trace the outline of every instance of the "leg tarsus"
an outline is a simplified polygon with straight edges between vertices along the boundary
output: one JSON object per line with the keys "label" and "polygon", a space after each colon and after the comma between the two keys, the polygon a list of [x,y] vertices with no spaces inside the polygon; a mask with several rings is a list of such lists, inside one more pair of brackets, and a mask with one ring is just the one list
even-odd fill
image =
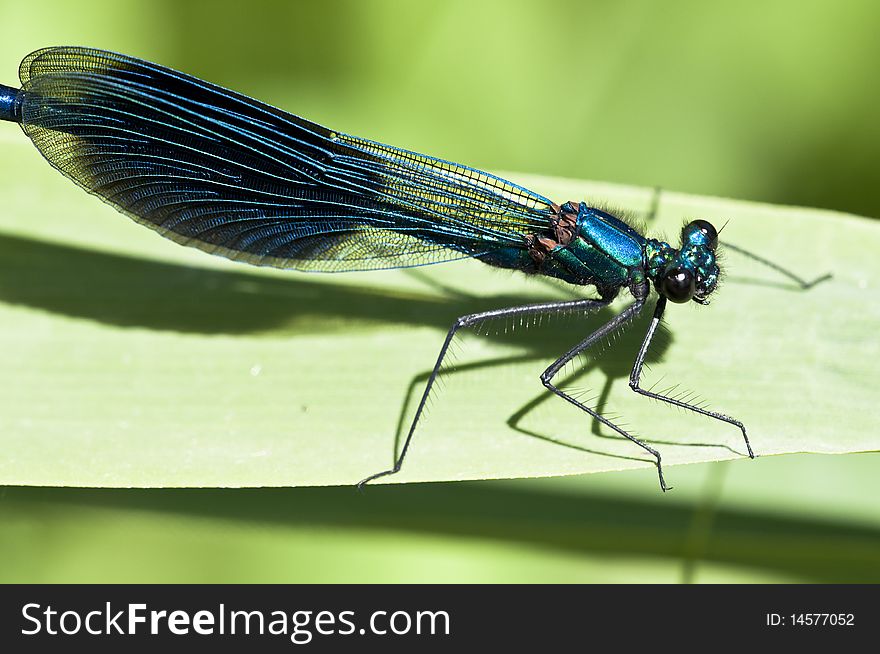
{"label": "leg tarsus", "polygon": [[630,388],[638,394],[674,405],[691,411],[738,427],[741,431],[746,445],[749,458],[755,458],[744,424],[735,418],[691,404],[685,401],[663,395],[640,387],[640,379],[646,356],[651,342],[665,310],[666,304],[666,298],[661,296],[656,303],[654,315],[632,368],[629,383]]}
{"label": "leg tarsus", "polygon": [[598,413],[561,390],[551,382],[554,376],[570,361],[602,338],[615,331],[639,313],[644,305],[644,297],[637,299],[635,303],[613,319],[598,329],[548,367],[540,376],[541,383],[550,391],[588,414],[595,420],[605,425],[649,453],[655,458],[661,490],[665,492],[671,489],[666,483],[664,478],[660,453],[646,443],[626,431]]}
{"label": "leg tarsus", "polygon": [[662,468],[661,458],[658,452],[656,458],[656,462],[658,473],[659,481],[661,489],[664,493],[673,489],[673,487],[667,485],[665,481]]}
{"label": "leg tarsus", "polygon": [[745,426],[740,422],[740,427],[742,431],[744,441],[747,447],[748,456],[751,460],[757,458],[752,449],[746,430]]}
{"label": "leg tarsus", "polygon": [[542,384],[554,394],[571,403],[587,413],[597,421],[609,427],[628,440],[639,446],[655,458],[655,464],[657,468],[661,490],[665,492],[673,488],[667,485],[664,478],[660,452],[638,438],[627,432],[585,405],[579,402],[556,387],[550,380],[552,375],[548,377],[546,371],[541,377]]}
{"label": "leg tarsus", "polygon": [[395,465],[393,468],[371,475],[358,482],[356,486],[358,491],[362,492],[368,483],[385,476],[396,474],[400,469],[400,465]]}
{"label": "leg tarsus", "polygon": [[589,310],[596,310],[608,305],[611,300],[599,299],[579,299],[581,300],[558,301],[487,311],[458,317],[448,331],[424,390],[403,445],[393,467],[369,476],[358,482],[357,487],[362,490],[368,483],[382,477],[398,473],[401,469],[413,436],[435,381],[439,374],[449,348],[454,337],[459,330],[486,320],[519,315],[546,314],[578,309]]}

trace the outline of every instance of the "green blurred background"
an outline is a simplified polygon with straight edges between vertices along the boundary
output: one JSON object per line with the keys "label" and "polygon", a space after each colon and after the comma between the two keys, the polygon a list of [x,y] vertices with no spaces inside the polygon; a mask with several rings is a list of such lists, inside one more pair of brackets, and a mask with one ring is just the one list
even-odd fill
{"label": "green blurred background", "polygon": [[[878,81],[880,5],[874,2],[651,2],[351,1],[266,2],[157,0],[80,2],[0,2],[0,80],[13,84],[21,57],[45,45],[76,44],[105,48],[153,60],[233,88],[335,128],[483,168],[609,181],[777,203],[827,207],[874,217],[880,215]],[[877,503],[877,455],[871,453],[839,457],[797,456],[675,468],[676,491],[662,497],[651,470],[562,479],[373,488],[363,495],[341,489],[164,491],[0,488],[0,581],[551,581],[880,581],[880,510]]]}

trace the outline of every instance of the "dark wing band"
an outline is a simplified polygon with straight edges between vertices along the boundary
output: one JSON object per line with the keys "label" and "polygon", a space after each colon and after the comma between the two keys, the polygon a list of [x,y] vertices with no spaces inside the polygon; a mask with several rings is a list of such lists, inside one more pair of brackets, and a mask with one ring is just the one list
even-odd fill
{"label": "dark wing band", "polygon": [[103,51],[60,46],[38,51],[25,58],[20,67],[22,127],[48,161],[66,176],[137,221],[178,242],[252,264],[309,270],[339,271],[420,265],[489,253],[499,248],[522,247],[524,235],[545,229],[552,206],[547,199],[494,176],[459,165],[336,132],[237,93],[148,62]]}

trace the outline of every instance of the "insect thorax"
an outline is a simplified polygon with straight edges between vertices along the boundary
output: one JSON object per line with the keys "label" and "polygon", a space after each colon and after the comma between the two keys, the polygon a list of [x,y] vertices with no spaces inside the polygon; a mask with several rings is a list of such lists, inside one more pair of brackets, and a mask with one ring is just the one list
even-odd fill
{"label": "insect thorax", "polygon": [[553,205],[554,212],[549,219],[548,229],[543,233],[530,235],[525,239],[529,254],[534,262],[537,273],[556,278],[575,285],[594,285],[603,297],[611,297],[632,281],[634,275],[644,267],[644,239],[631,228],[611,214],[588,206],[584,203],[568,202],[560,206]]}

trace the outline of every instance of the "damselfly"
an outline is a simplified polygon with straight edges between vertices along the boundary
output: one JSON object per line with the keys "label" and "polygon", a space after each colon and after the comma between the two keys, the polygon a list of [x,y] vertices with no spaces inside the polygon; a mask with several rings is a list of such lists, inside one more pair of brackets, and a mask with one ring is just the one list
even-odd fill
{"label": "damselfly", "polygon": [[[632,368],[629,385],[636,392],[730,424],[740,429],[750,458],[754,456],[744,425],[738,419],[639,386],[645,357],[668,301],[706,303],[718,284],[717,231],[707,220],[690,221],[682,230],[680,247],[647,237],[613,213],[581,202],[556,203],[520,186],[475,169],[335,131],[196,78],[131,57],[81,47],[53,47],[29,54],[20,65],[21,89],[0,86],[0,119],[17,122],[53,167],[134,220],[179,243],[246,263],[307,271],[350,271],[417,266],[465,258],[594,289],[596,297],[527,305],[460,316],[449,329],[393,467],[364,479],[360,484],[400,471],[435,381],[457,331],[492,319],[600,309],[626,288],[635,302],[564,353],[539,376],[543,386],[654,456],[662,489],[666,490],[660,452],[555,385],[554,377],[568,362],[632,320],[646,306],[653,286],[657,294],[654,314]],[[749,254],[806,287],[813,285],[768,261]]]}

